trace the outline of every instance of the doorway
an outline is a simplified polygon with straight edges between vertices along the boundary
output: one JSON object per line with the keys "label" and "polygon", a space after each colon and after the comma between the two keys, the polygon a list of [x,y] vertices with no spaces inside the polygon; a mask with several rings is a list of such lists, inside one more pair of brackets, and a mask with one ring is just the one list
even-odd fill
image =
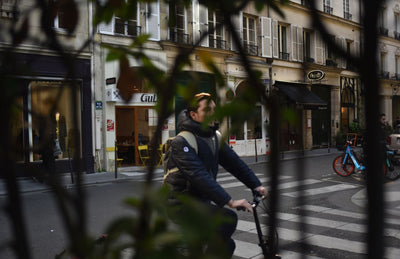
{"label": "doorway", "polygon": [[[156,129],[158,118],[156,111],[153,107],[127,106],[119,106],[115,108],[116,116],[116,139],[118,151],[118,157],[123,159],[122,166],[131,166],[133,165],[138,166],[143,165],[139,157],[138,148],[139,145],[148,145],[154,134]],[[160,145],[161,140],[157,141]]]}

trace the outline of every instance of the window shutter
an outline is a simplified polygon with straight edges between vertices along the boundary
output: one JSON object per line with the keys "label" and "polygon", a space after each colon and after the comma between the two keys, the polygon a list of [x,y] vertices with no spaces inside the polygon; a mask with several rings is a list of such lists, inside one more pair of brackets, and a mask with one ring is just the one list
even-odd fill
{"label": "window shutter", "polygon": [[272,24],[273,42],[273,57],[275,58],[279,58],[279,54],[278,37],[278,21],[276,20],[272,20]]}
{"label": "window shutter", "polygon": [[[240,40],[240,44],[243,44],[243,13],[241,12],[237,15],[235,15],[231,16],[232,23],[234,26],[236,30],[235,32],[238,34]],[[233,42],[233,38],[231,34],[231,50],[236,52],[240,50],[239,49],[237,45]]]}
{"label": "window shutter", "polygon": [[[345,50],[345,42],[344,38],[335,38],[335,39],[337,46],[343,50]],[[345,67],[345,65],[344,58],[340,56],[337,56],[336,62],[338,63],[338,67],[341,68]]]}
{"label": "window shutter", "polygon": [[325,59],[324,56],[324,45],[321,37],[319,33],[317,32],[315,32],[315,43],[316,63],[319,64],[323,64]]}
{"label": "window shutter", "polygon": [[147,20],[146,27],[146,32],[150,35],[149,39],[159,41],[160,39],[160,33],[159,8],[159,1],[155,2],[150,3],[152,4],[147,4],[146,7],[146,16]]}
{"label": "window shutter", "polygon": [[297,42],[297,26],[293,25],[290,26],[291,36],[291,44],[292,54],[291,56],[293,61],[297,61],[298,59],[298,54],[297,47],[298,49]]}
{"label": "window shutter", "polygon": [[297,45],[298,57],[298,61],[301,62],[303,61],[303,31],[301,27],[297,27]]}
{"label": "window shutter", "polygon": [[360,45],[359,41],[354,41],[354,49],[353,53],[357,59],[360,55]]}
{"label": "window shutter", "polygon": [[113,34],[113,28],[114,20],[114,16],[109,23],[101,22],[103,23],[98,24],[98,31],[99,33],[108,34]]}
{"label": "window shutter", "polygon": [[193,44],[196,44],[198,40],[200,37],[199,19],[199,4],[198,0],[193,0],[192,3],[192,10],[193,16],[192,20],[193,20],[192,24],[193,28]]}
{"label": "window shutter", "polygon": [[271,29],[272,19],[267,17],[261,17],[261,39],[262,43],[261,46],[262,56],[265,57],[272,57],[272,33]]}
{"label": "window shutter", "polygon": [[200,42],[200,46],[209,47],[208,36],[203,36],[204,34],[208,34],[208,8],[203,5],[199,5],[199,26],[200,34],[199,32],[200,37],[204,37],[204,39]]}

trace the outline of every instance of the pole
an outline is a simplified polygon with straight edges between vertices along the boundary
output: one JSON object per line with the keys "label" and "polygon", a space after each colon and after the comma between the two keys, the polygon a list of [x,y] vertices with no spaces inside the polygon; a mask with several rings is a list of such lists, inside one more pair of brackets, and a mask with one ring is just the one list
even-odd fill
{"label": "pole", "polygon": [[114,161],[115,165],[114,163],[115,169],[115,178],[117,178],[117,169],[118,171],[117,162],[117,156],[118,158],[117,153],[117,147],[116,143],[117,143],[115,140],[115,150],[114,148],[115,152],[114,157]]}

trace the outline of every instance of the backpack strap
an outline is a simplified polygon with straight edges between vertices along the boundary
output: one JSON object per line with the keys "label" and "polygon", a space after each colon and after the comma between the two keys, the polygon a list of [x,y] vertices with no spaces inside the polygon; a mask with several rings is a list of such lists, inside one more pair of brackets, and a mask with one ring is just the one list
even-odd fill
{"label": "backpack strap", "polygon": [[194,150],[195,150],[196,154],[198,154],[198,148],[197,141],[195,136],[192,132],[188,131],[182,131],[177,135],[183,137]]}

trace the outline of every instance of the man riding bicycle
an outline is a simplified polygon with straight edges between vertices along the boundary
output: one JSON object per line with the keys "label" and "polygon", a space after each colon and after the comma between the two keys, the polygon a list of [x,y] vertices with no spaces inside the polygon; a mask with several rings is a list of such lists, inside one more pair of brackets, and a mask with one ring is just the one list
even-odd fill
{"label": "man riding bicycle", "polygon": [[181,194],[187,194],[192,197],[203,202],[209,210],[210,215],[224,215],[228,220],[221,224],[217,230],[217,234],[222,242],[221,249],[226,249],[226,258],[231,258],[235,248],[235,244],[232,236],[236,228],[238,219],[236,213],[232,210],[225,207],[236,208],[243,207],[249,211],[253,211],[251,204],[245,199],[235,200],[217,183],[216,179],[218,171],[218,166],[221,165],[249,188],[267,196],[267,191],[253,172],[237,155],[226,143],[220,144],[216,125],[210,123],[207,128],[202,125],[205,120],[214,113],[215,104],[209,93],[202,93],[195,96],[195,101],[194,105],[189,105],[187,110],[182,111],[178,118],[178,132],[187,131],[195,137],[198,149],[197,152],[188,142],[183,136],[177,136],[171,141],[170,154],[166,167],[169,171],[164,177],[164,183],[170,187],[170,205],[178,208],[178,213],[171,216],[179,223],[179,217],[183,216],[185,212],[185,206],[178,201],[177,196]]}

